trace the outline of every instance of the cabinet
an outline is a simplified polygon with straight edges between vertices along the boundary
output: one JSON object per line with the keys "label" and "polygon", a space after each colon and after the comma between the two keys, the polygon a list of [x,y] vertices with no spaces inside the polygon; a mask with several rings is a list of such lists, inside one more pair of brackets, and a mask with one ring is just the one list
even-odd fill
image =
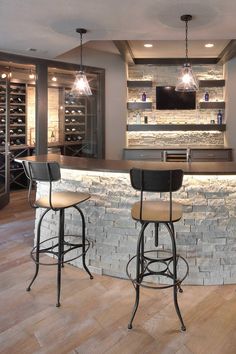
{"label": "cabinet", "polygon": [[212,148],[206,149],[197,148],[187,149],[172,149],[168,148],[164,149],[160,148],[161,149],[154,149],[148,148],[144,149],[140,148],[128,148],[124,150],[123,158],[126,160],[144,160],[167,161],[179,161],[186,162],[190,158],[192,162],[199,162],[232,161],[232,149],[216,149]]}
{"label": "cabinet", "polygon": [[205,162],[214,161],[232,161],[232,150],[230,149],[208,149],[210,150],[204,149],[198,149],[196,150],[192,149],[191,152],[191,161],[195,162],[202,161],[207,161]]}
{"label": "cabinet", "polygon": [[133,149],[135,150],[129,149],[124,149],[124,159],[127,160],[151,160],[162,161],[163,159],[163,152],[162,150],[152,149],[143,149],[139,148],[141,149]]}

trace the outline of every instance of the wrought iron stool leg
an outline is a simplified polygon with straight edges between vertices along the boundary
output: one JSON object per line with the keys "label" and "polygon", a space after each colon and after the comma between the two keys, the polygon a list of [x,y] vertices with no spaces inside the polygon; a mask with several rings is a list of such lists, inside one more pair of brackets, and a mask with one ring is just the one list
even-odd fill
{"label": "wrought iron stool leg", "polygon": [[63,251],[64,233],[64,209],[60,209],[59,224],[59,232],[58,251],[58,261],[57,280],[57,300],[56,307],[60,307],[60,302],[61,284],[61,270],[63,259]]}
{"label": "wrought iron stool leg", "polygon": [[184,324],[182,316],[179,308],[177,295],[178,293],[178,284],[176,284],[177,280],[177,261],[176,250],[175,235],[173,222],[168,225],[168,229],[171,237],[172,244],[173,260],[173,284],[174,284],[173,288],[173,292],[175,309],[181,323],[181,330],[184,331],[186,330],[185,324]]}
{"label": "wrought iron stool leg", "polygon": [[139,236],[138,242],[137,244],[136,263],[136,278],[135,291],[136,293],[135,302],[132,313],[130,321],[128,325],[128,329],[132,329],[132,323],[133,321],[139,305],[140,293],[140,286],[139,284],[142,280],[142,273],[144,270],[143,261],[144,243],[144,231],[148,224],[149,223],[143,223],[142,226]]}
{"label": "wrought iron stool leg", "polygon": [[37,235],[36,248],[36,252],[35,263],[36,267],[34,276],[26,290],[29,291],[31,290],[31,287],[35,280],[38,274],[39,270],[39,261],[40,243],[41,225],[43,218],[45,215],[50,209],[46,209],[43,213],[39,220],[37,227]]}
{"label": "wrought iron stool leg", "polygon": [[90,279],[93,279],[93,277],[87,266],[85,261],[86,257],[86,247],[85,240],[86,242],[85,233],[85,227],[86,229],[85,223],[85,219],[83,214],[81,210],[81,209],[76,206],[73,206],[77,209],[81,216],[82,224],[82,263],[84,268],[90,277]]}

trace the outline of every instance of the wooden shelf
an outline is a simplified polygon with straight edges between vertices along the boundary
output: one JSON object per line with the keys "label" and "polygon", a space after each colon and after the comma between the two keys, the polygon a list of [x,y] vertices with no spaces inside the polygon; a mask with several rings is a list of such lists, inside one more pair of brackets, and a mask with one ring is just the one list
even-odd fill
{"label": "wooden shelf", "polygon": [[224,87],[225,85],[225,80],[199,80],[199,87]]}
{"label": "wooden shelf", "polygon": [[221,101],[217,102],[208,102],[210,101],[206,102],[203,101],[199,102],[199,108],[202,109],[224,109],[225,107],[225,102]]}
{"label": "wooden shelf", "polygon": [[141,110],[148,109],[152,109],[152,102],[127,102],[127,108],[131,110],[136,110],[140,109]]}
{"label": "wooden shelf", "polygon": [[130,88],[146,87],[152,87],[152,81],[138,80],[128,80],[127,83],[127,87]]}
{"label": "wooden shelf", "polygon": [[221,131],[225,131],[226,129],[226,125],[224,124],[219,125],[217,124],[158,124],[129,124],[131,125],[127,125],[127,131],[180,131],[178,130],[185,131],[216,131],[214,130]]}

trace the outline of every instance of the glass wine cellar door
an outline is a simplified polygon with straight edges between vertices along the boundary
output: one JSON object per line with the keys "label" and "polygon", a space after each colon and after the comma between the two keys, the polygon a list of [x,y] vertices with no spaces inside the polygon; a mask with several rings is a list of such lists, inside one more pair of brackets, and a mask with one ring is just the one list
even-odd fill
{"label": "glass wine cellar door", "polygon": [[6,93],[9,89],[9,83],[6,77],[6,80],[1,79],[0,84],[0,208],[4,207],[9,201],[9,166],[10,152],[9,131],[9,119],[6,117],[9,117],[8,111],[9,107],[8,96]]}

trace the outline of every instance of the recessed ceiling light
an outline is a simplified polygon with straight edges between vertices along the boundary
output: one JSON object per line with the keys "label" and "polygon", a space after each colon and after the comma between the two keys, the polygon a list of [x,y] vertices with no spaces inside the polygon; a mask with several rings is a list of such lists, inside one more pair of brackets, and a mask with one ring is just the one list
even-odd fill
{"label": "recessed ceiling light", "polygon": [[214,44],[212,43],[209,43],[205,44],[206,49],[207,48],[211,48],[214,47]]}
{"label": "recessed ceiling light", "polygon": [[143,47],[149,48],[153,47],[153,45],[149,43],[147,43],[143,45],[145,46]]}

